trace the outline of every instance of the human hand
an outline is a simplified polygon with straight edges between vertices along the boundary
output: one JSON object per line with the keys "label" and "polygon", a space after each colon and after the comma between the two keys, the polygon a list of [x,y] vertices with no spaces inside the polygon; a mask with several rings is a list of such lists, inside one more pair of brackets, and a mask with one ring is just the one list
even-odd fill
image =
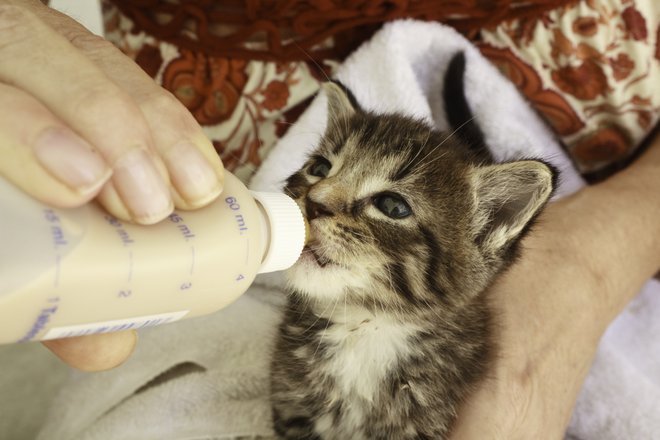
{"label": "human hand", "polygon": [[486,438],[496,440],[563,439],[578,395],[596,352],[598,342],[608,326],[660,267],[660,201],[657,197],[660,186],[660,133],[645,154],[625,170],[606,181],[550,205],[540,217],[537,227],[524,239],[521,259],[497,281],[489,293],[497,325],[496,336],[499,346],[488,374],[461,408],[452,440],[478,440]]}
{"label": "human hand", "polygon": [[137,332],[133,330],[124,331],[45,341],[43,345],[53,352],[57,357],[70,366],[83,371],[92,372],[110,369],[120,365],[129,358],[133,351],[137,342]]}
{"label": "human hand", "polygon": [[[108,42],[92,34],[72,19],[45,6],[36,0],[0,0],[0,115],[0,175],[37,199],[57,207],[79,206],[95,198],[111,213],[118,218],[143,224],[154,223],[166,217],[175,206],[181,209],[193,209],[207,204],[218,196],[222,188],[223,167],[217,154],[190,113],[170,94],[158,86],[134,63]],[[131,352],[136,338],[130,332],[49,342],[45,344],[70,365],[89,370],[115,366]]]}

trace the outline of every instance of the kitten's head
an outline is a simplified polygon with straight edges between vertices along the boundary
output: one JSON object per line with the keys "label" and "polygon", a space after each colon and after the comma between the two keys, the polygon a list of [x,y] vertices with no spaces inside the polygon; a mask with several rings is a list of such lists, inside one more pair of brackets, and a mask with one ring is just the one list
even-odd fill
{"label": "kitten's head", "polygon": [[497,273],[512,260],[517,242],[551,195],[554,183],[554,171],[542,162],[531,160],[500,164],[480,164],[456,135],[436,131],[424,123],[397,115],[378,115],[361,110],[350,95],[336,83],[328,83],[323,87],[328,100],[328,120],[326,130],[317,149],[302,168],[288,179],[286,190],[300,205],[310,224],[312,239],[299,260],[289,272],[289,280],[297,291],[322,301],[329,300],[399,309],[407,305],[424,307],[433,304],[454,304],[464,302],[482,291]]}

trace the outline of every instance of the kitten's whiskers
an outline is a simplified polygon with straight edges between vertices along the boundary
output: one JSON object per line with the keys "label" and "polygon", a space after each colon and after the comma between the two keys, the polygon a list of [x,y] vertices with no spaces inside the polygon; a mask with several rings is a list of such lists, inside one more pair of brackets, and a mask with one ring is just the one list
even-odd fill
{"label": "kitten's whiskers", "polygon": [[[476,118],[473,116],[451,132],[437,145],[419,161],[423,164],[425,160],[439,148],[443,145],[457,133],[461,129],[466,125],[471,122]],[[445,155],[441,155],[436,158],[436,160],[444,156]],[[428,162],[431,163],[433,162]]]}

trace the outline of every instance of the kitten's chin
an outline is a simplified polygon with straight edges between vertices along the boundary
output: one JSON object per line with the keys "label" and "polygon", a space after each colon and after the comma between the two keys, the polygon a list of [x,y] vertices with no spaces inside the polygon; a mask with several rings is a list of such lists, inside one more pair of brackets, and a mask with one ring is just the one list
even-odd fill
{"label": "kitten's chin", "polygon": [[348,290],[361,290],[367,287],[366,277],[356,272],[339,265],[333,264],[327,264],[323,265],[310,253],[304,253],[297,263],[286,272],[287,279],[291,287],[300,292],[318,299],[335,299]]}

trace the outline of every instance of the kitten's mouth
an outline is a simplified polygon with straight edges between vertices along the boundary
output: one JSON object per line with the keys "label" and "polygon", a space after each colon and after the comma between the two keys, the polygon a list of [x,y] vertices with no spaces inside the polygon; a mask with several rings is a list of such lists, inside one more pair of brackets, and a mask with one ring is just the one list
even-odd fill
{"label": "kitten's mouth", "polygon": [[308,246],[305,246],[303,250],[303,254],[311,254],[318,265],[323,268],[330,264],[333,264],[333,262],[327,258],[322,256],[318,254],[315,250]]}

